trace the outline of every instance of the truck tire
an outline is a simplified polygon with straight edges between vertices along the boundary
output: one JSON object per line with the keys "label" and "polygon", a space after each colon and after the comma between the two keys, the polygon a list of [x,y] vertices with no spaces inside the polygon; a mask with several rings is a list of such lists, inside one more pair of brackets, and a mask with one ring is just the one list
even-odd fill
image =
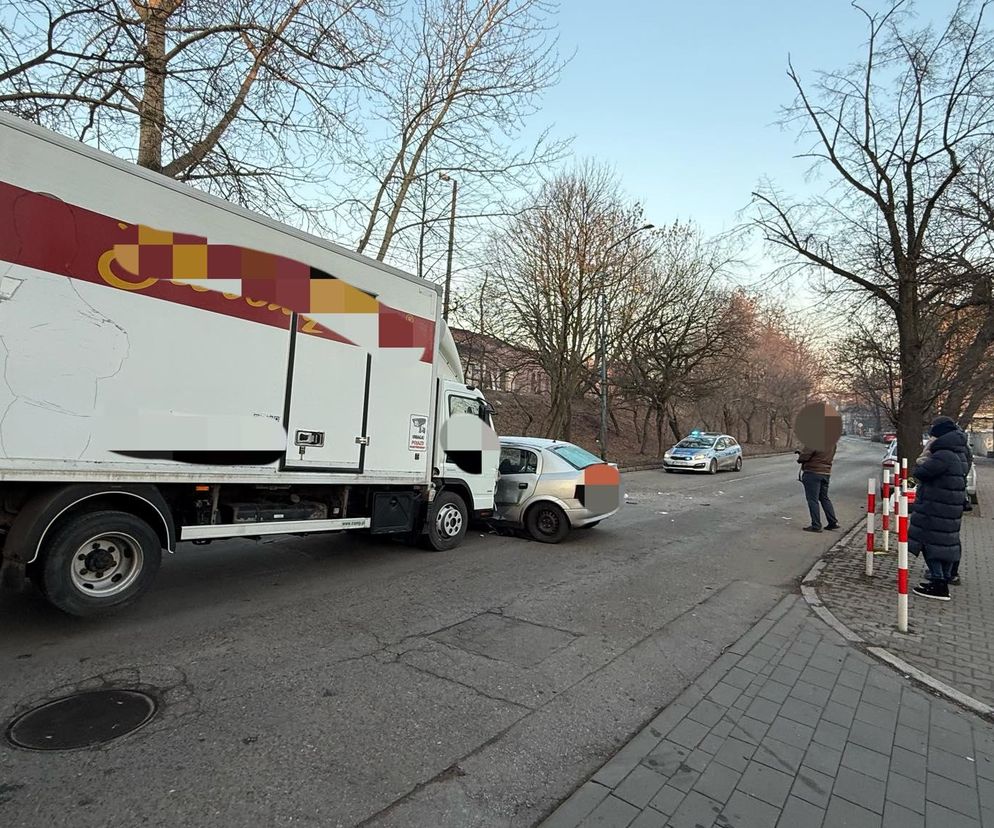
{"label": "truck tire", "polygon": [[526,514],[524,524],[526,530],[531,538],[540,542],[553,544],[561,542],[568,535],[571,528],[568,518],[562,508],[553,503],[545,502],[539,502],[530,508]]}
{"label": "truck tire", "polygon": [[457,547],[466,535],[469,519],[468,509],[463,499],[453,492],[442,491],[432,503],[429,510],[428,531],[421,539],[421,546],[428,551],[445,551]]}
{"label": "truck tire", "polygon": [[44,545],[38,571],[42,592],[50,603],[68,614],[81,617],[93,616],[131,604],[149,588],[161,565],[161,541],[148,523],[130,513],[109,510],[71,516],[58,525]]}

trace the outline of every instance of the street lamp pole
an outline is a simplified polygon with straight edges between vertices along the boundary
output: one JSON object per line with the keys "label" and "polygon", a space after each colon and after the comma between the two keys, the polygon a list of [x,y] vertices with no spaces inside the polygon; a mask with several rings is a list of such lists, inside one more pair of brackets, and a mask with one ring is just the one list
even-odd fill
{"label": "street lamp pole", "polygon": [[439,177],[442,181],[451,182],[452,188],[450,211],[450,221],[445,282],[444,287],[443,310],[443,318],[447,323],[449,314],[451,281],[456,209],[457,190],[458,182],[446,173],[440,172]]}
{"label": "street lamp pole", "polygon": [[601,392],[600,431],[600,439],[601,459],[606,461],[607,425],[608,406],[607,385],[607,367],[606,344],[607,331],[606,298],[602,288],[598,296],[598,327],[600,346],[600,388]]}
{"label": "street lamp pole", "polygon": [[[607,430],[608,408],[607,363],[607,306],[602,273],[599,293],[597,297],[600,365],[600,395],[601,399],[600,424],[600,445],[601,459],[606,462],[607,458]],[[647,223],[611,244],[604,253],[609,253],[616,247],[641,232],[653,229],[653,224]]]}

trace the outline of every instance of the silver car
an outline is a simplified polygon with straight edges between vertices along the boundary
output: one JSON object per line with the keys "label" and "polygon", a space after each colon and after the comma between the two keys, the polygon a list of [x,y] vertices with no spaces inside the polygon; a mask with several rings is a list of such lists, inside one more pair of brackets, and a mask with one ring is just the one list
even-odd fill
{"label": "silver car", "polygon": [[[548,543],[557,543],[565,538],[572,528],[591,528],[618,511],[623,496],[619,485],[615,494],[603,490],[595,495],[586,491],[584,470],[604,463],[600,458],[574,444],[549,439],[518,437],[501,437],[501,453],[495,501],[495,522],[524,529],[533,539]],[[606,464],[617,470],[616,464]]]}
{"label": "silver car", "polygon": [[695,471],[715,474],[722,469],[740,471],[743,464],[742,447],[732,436],[715,432],[699,432],[695,431],[664,453],[663,466],[666,472],[683,471]]}

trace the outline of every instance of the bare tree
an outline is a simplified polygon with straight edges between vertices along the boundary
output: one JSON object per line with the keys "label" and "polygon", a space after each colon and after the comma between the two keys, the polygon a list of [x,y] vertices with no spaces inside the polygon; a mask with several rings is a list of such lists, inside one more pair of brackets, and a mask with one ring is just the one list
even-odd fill
{"label": "bare tree", "polygon": [[0,108],[135,160],[138,164],[180,180],[190,182],[237,202],[276,210],[304,202],[298,185],[315,179],[335,135],[348,128],[349,90],[382,50],[379,28],[392,0],[234,0],[225,4],[200,0],[90,0],[81,4],[64,0],[0,0]]}
{"label": "bare tree", "polygon": [[720,284],[729,260],[728,250],[716,241],[704,239],[699,230],[689,225],[675,224],[657,234],[657,253],[652,263],[633,279],[630,289],[636,301],[632,303],[620,337],[619,371],[616,381],[622,394],[645,403],[647,412],[642,428],[644,448],[650,413],[655,418],[657,447],[662,453],[664,422],[668,423],[675,439],[683,438],[675,403],[697,399],[714,387],[718,365],[734,356],[743,345],[747,334],[746,321],[736,311],[733,295]]}
{"label": "bare tree", "polygon": [[814,144],[808,156],[835,176],[826,195],[806,202],[790,201],[769,185],[756,195],[757,222],[770,243],[784,252],[790,261],[826,275],[832,297],[848,291],[868,295],[889,309],[895,320],[899,349],[900,389],[897,423],[903,453],[913,456],[928,407],[925,390],[929,354],[926,339],[930,323],[926,314],[963,274],[932,267],[949,247],[947,216],[957,184],[969,177],[983,159],[994,125],[994,40],[984,24],[989,3],[960,0],[942,30],[914,29],[905,0],[897,0],[884,14],[874,15],[854,2],[854,7],[866,17],[869,34],[863,61],[850,71],[822,74],[814,87],[804,83],[791,64],[787,73],[797,90],[797,101],[788,111],[788,120],[797,123]]}
{"label": "bare tree", "polygon": [[624,338],[638,292],[631,289],[633,281],[654,256],[651,235],[637,232],[645,224],[639,207],[626,202],[614,175],[603,167],[589,163],[551,179],[532,200],[530,206],[495,235],[490,248],[493,271],[490,299],[503,338],[535,351],[537,360],[552,382],[548,433],[569,440],[573,401],[592,388],[598,343],[597,320],[599,296],[612,308],[610,336],[612,362]]}
{"label": "bare tree", "polygon": [[383,260],[399,240],[407,243],[406,257],[417,251],[419,270],[423,267],[426,242],[448,230],[448,187],[438,183],[442,171],[459,182],[458,218],[462,234],[472,221],[502,213],[506,201],[500,194],[532,184],[534,173],[561,157],[566,145],[561,141],[548,141],[545,134],[529,147],[519,142],[525,122],[537,109],[540,94],[557,80],[561,64],[550,28],[556,5],[549,0],[417,0],[410,18],[401,18],[389,38],[391,44],[371,85],[369,99],[375,125],[351,148],[351,161],[356,173],[342,207],[348,221],[361,227],[356,250]]}

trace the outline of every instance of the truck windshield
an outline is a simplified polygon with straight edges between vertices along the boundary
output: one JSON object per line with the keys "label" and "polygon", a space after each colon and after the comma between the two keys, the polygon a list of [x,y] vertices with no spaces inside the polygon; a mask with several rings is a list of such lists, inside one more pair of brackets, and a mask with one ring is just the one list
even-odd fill
{"label": "truck windshield", "polygon": [[564,444],[552,448],[551,450],[571,465],[577,469],[583,469],[589,466],[602,463],[601,459],[589,452],[577,446],[570,444]]}

